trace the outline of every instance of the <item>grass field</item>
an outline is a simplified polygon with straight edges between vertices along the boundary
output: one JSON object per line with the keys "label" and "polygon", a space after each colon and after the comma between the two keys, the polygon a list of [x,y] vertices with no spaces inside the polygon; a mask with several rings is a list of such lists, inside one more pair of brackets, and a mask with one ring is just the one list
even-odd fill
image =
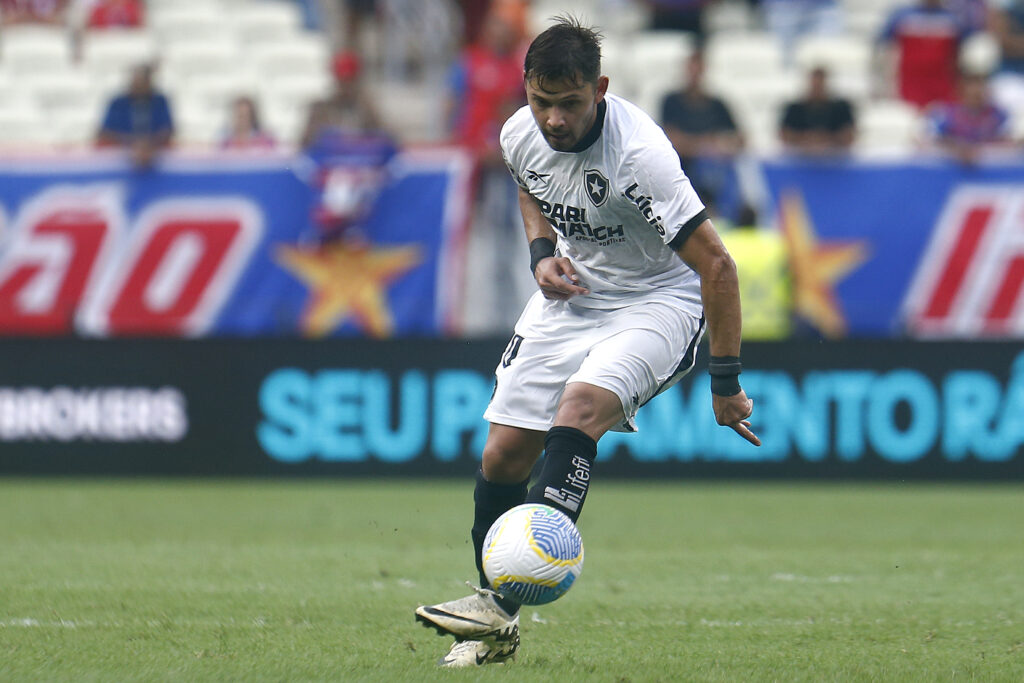
{"label": "grass field", "polygon": [[523,610],[523,646],[516,662],[472,671],[439,671],[434,664],[450,643],[413,622],[415,605],[462,596],[472,575],[469,545],[471,478],[462,481],[346,481],[280,482],[0,480],[0,681],[412,681],[435,680],[566,681],[895,681],[1024,680],[1024,492],[1021,486],[595,483],[581,524],[587,555],[583,576],[570,593],[556,604]]}

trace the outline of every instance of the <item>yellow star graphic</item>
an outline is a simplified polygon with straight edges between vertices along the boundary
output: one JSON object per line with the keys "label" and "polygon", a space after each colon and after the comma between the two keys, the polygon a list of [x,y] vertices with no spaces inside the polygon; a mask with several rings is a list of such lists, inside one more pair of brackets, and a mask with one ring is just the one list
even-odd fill
{"label": "yellow star graphic", "polygon": [[796,313],[807,320],[828,338],[839,338],[846,334],[847,324],[833,287],[868,258],[868,248],[864,242],[837,242],[822,244],[818,240],[802,199],[798,193],[787,193],[782,196],[780,203],[780,223],[786,242],[793,280],[794,304]]}
{"label": "yellow star graphic", "polygon": [[394,322],[386,297],[387,286],[421,262],[420,248],[415,245],[385,248],[372,248],[368,246],[339,243],[312,249],[304,249],[281,244],[275,251],[275,260],[308,286],[312,294],[302,317],[303,332],[308,336],[319,337],[326,335],[350,317],[368,334],[380,338],[391,336],[394,330]]}

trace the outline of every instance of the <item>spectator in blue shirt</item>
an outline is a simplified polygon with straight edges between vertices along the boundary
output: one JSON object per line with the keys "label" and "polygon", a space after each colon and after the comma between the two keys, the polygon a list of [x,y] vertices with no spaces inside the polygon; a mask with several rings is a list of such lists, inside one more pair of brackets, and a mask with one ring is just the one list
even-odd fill
{"label": "spectator in blue shirt", "polygon": [[151,165],[157,152],[169,146],[173,133],[173,125],[169,103],[166,97],[155,90],[153,83],[153,69],[151,65],[139,65],[133,71],[128,91],[113,98],[108,105],[97,139],[97,144],[101,146],[120,146],[130,150],[134,163],[141,168]]}

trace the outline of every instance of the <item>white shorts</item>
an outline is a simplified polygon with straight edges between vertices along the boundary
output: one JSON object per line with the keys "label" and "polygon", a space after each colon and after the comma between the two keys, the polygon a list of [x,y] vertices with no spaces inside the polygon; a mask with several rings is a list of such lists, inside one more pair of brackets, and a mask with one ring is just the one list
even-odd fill
{"label": "white shorts", "polygon": [[675,383],[693,367],[697,346],[704,332],[704,319],[663,298],[651,298],[619,309],[600,310],[577,307],[563,301],[548,300],[538,291],[529,301],[515,327],[515,333],[505,350],[497,367],[495,392],[483,417],[490,422],[544,432],[552,427],[558,404],[567,383],[581,382],[604,388],[616,394],[622,403],[624,419],[613,431],[636,431],[634,417],[639,407]]}

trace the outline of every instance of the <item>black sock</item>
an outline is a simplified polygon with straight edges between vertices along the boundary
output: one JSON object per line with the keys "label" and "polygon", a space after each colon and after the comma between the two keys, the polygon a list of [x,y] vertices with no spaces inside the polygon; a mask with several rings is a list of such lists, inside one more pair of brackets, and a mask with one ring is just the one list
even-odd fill
{"label": "black sock", "polygon": [[[502,484],[489,482],[484,478],[482,470],[478,470],[474,495],[475,506],[474,523],[471,531],[476,565],[479,573],[481,587],[488,587],[488,581],[482,569],[482,553],[485,537],[495,520],[508,510],[523,503],[526,496],[529,479],[515,484]],[[497,603],[510,615],[514,615],[518,610],[518,604],[501,598],[496,598]]]}
{"label": "black sock", "polygon": [[589,436],[576,428],[557,426],[550,429],[545,438],[545,458],[538,478],[526,497],[526,502],[545,504],[564,512],[575,523],[578,519],[589,487],[591,465],[596,457],[597,443]]}

